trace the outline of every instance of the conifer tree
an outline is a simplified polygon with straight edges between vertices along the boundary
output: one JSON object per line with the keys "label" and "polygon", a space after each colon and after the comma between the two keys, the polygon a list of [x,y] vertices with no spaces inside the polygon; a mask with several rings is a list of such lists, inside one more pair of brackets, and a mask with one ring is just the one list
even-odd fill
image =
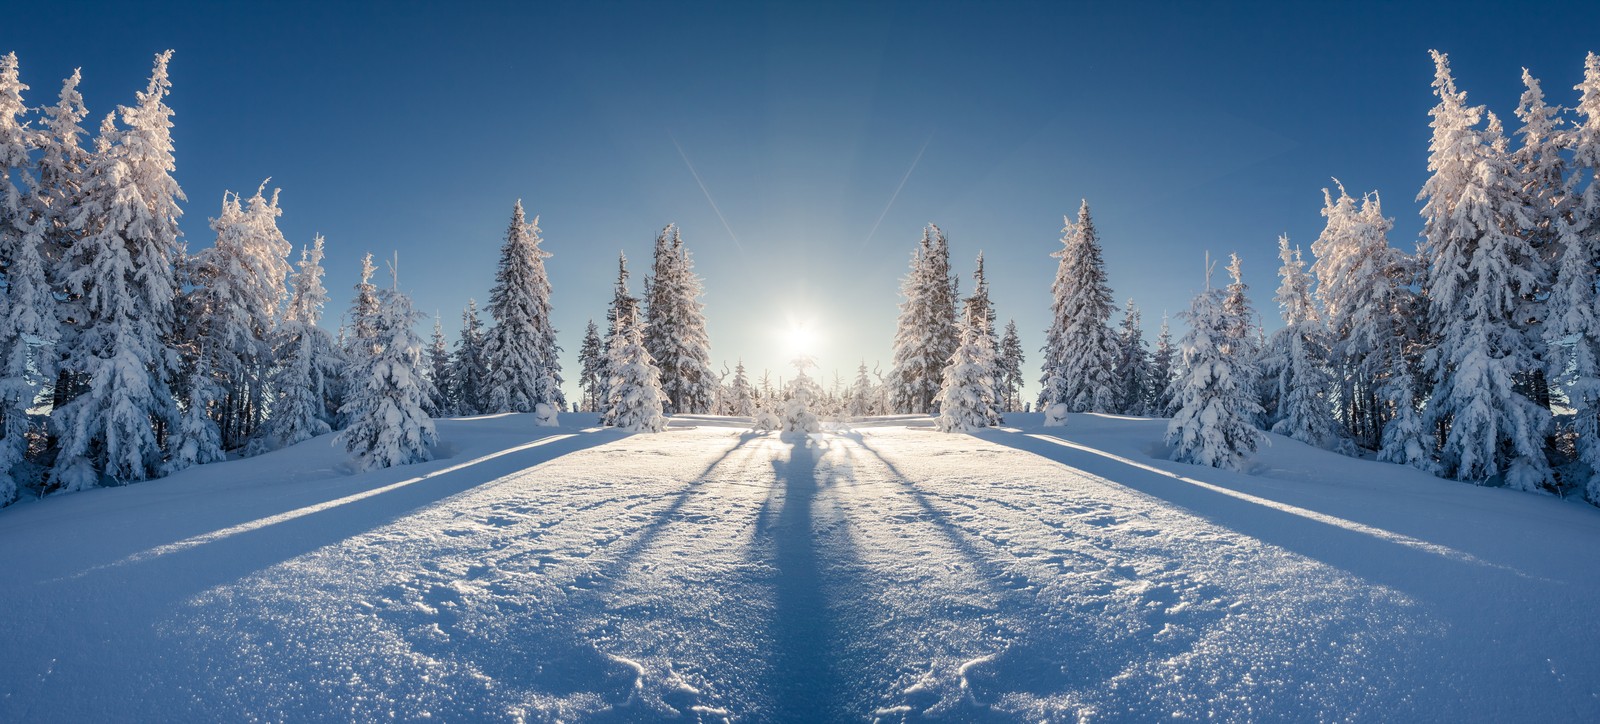
{"label": "conifer tree", "polygon": [[604,393],[604,348],[596,325],[591,318],[587,324],[585,335],[580,348],[579,355],[580,369],[579,386],[582,392],[582,410],[589,412],[597,411],[600,407],[600,400]]}
{"label": "conifer tree", "polygon": [[1555,216],[1555,275],[1547,305],[1550,311],[1543,330],[1551,379],[1564,383],[1569,403],[1574,410],[1573,427],[1576,460],[1588,500],[1600,505],[1600,304],[1596,292],[1596,271],[1600,266],[1600,55],[1588,53],[1584,78],[1575,88],[1581,95],[1576,109],[1579,119],[1565,140],[1573,155],[1567,214]]}
{"label": "conifer tree", "polygon": [[1060,260],[1053,285],[1052,322],[1046,334],[1040,407],[1046,414],[1045,425],[1064,425],[1066,412],[1110,412],[1115,409],[1117,384],[1114,375],[1117,352],[1115,337],[1109,325],[1113,301],[1106,279],[1100,243],[1085,199],[1080,208],[1076,222],[1065,218],[1061,248],[1051,255]]}
{"label": "conifer tree", "polygon": [[462,323],[455,351],[451,361],[451,371],[452,387],[456,394],[457,414],[468,416],[484,414],[490,409],[486,384],[488,372],[484,355],[484,335],[475,301],[471,299],[463,312]]}
{"label": "conifer tree", "polygon": [[[81,233],[72,223],[82,213],[84,176],[89,165],[89,153],[81,146],[79,138],[85,134],[79,123],[88,115],[77,88],[81,75],[76,71],[64,81],[56,104],[42,109],[42,129],[34,138],[40,149],[37,163],[38,177],[33,198],[35,205],[35,231],[43,235],[41,254],[47,259],[57,262],[66,257],[66,250]],[[41,372],[54,371],[51,409],[59,409],[81,389],[83,380],[59,363],[59,356],[68,346],[59,344]],[[79,299],[57,299],[56,314],[58,320],[81,319]],[[47,277],[53,289],[65,289],[65,282],[60,278],[65,269],[59,262],[46,265]],[[73,334],[73,325],[58,324],[56,336]]]}
{"label": "conifer tree", "polygon": [[453,389],[454,383],[450,369],[450,350],[442,328],[442,322],[437,313],[426,357],[429,381],[433,387],[427,410],[432,417],[445,417],[455,415],[455,395]]}
{"label": "conifer tree", "polygon": [[847,408],[848,414],[853,417],[862,417],[877,414],[877,400],[878,396],[876,388],[869,375],[863,359],[858,368],[858,375],[850,390],[850,397]]}
{"label": "conifer tree", "polygon": [[900,414],[924,414],[934,411],[935,398],[942,385],[942,370],[955,350],[959,335],[956,303],[957,283],[950,269],[947,238],[935,224],[925,226],[920,244],[913,253],[910,272],[902,284],[903,295],[894,343],[890,393],[891,407]]}
{"label": "conifer tree", "polygon": [[756,408],[753,391],[741,358],[735,367],[733,380],[730,384],[727,414],[734,416],[750,416],[755,414]]}
{"label": "conifer tree", "polygon": [[291,278],[291,292],[274,337],[275,359],[270,388],[274,396],[271,415],[265,423],[258,447],[263,451],[286,447],[331,431],[332,415],[327,405],[328,391],[345,362],[334,341],[318,324],[328,298],[323,283],[324,238],[318,234],[309,248],[303,248],[297,268]]}
{"label": "conifer tree", "polygon": [[51,221],[46,199],[37,188],[25,198],[18,183],[27,180],[31,148],[39,144],[20,121],[25,109],[21,93],[28,88],[20,82],[16,55],[12,53],[0,58],[0,268],[4,268],[5,286],[0,292],[0,507],[9,503],[17,496],[16,472],[27,457],[30,428],[29,410],[54,367],[53,349],[58,333],[55,317],[55,302],[46,273],[42,251]]}
{"label": "conifer tree", "polygon": [[551,288],[543,260],[551,255],[541,249],[537,217],[528,224],[519,199],[514,208],[489,304],[495,325],[488,333],[484,348],[488,377],[489,410],[496,412],[537,412],[540,425],[555,425],[557,411],[565,408],[564,396],[560,389],[559,354],[549,301]]}
{"label": "conifer tree", "polygon": [[821,422],[814,411],[823,396],[820,386],[807,374],[807,369],[816,367],[815,361],[808,356],[802,354],[792,361],[797,371],[796,376],[788,388],[788,398],[783,407],[781,422],[783,432],[813,433],[821,431]]}
{"label": "conifer tree", "polygon": [[1327,351],[1326,333],[1312,297],[1312,282],[1299,248],[1291,248],[1287,235],[1279,237],[1280,273],[1281,282],[1276,296],[1285,326],[1273,334],[1262,356],[1263,364],[1262,376],[1271,391],[1264,396],[1275,403],[1266,416],[1271,431],[1321,448],[1348,452],[1348,446],[1338,433],[1328,395],[1334,385],[1326,365]]}
{"label": "conifer tree", "polygon": [[704,317],[703,283],[693,271],[692,259],[675,224],[670,224],[657,236],[652,274],[646,284],[646,343],[661,372],[663,391],[667,394],[666,407],[669,414],[683,413],[702,414],[710,411],[715,395],[716,377],[710,366],[710,346]]}
{"label": "conifer tree", "polygon": [[1440,434],[1440,471],[1447,476],[1480,483],[1496,477],[1517,489],[1538,490],[1549,484],[1552,476],[1543,452],[1543,438],[1551,415],[1516,389],[1515,381],[1533,357],[1529,338],[1518,315],[1526,295],[1534,294],[1544,270],[1529,242],[1512,232],[1526,227],[1501,125],[1492,112],[1484,131],[1475,128],[1483,110],[1465,106],[1465,94],[1457,91],[1445,55],[1435,52],[1437,106],[1430,112],[1435,121],[1429,168],[1432,173],[1419,198],[1426,198],[1423,255],[1428,265],[1423,285],[1429,300],[1429,332],[1437,345],[1427,353],[1426,365],[1433,388],[1425,419]]}
{"label": "conifer tree", "polygon": [[1021,407],[1020,391],[1024,383],[1023,377],[1024,351],[1014,320],[1009,320],[999,347],[999,356],[997,364],[997,376],[999,387],[997,394],[1000,400],[1001,412],[1019,412]]}
{"label": "conifer tree", "polygon": [[607,385],[607,404],[602,424],[633,432],[659,432],[665,429],[667,422],[663,408],[665,396],[660,386],[660,372],[644,343],[644,322],[638,313],[637,305],[627,291],[625,261],[619,264],[619,276],[613,313],[610,317],[613,332],[610,336],[606,368],[611,377]]}
{"label": "conifer tree", "polygon": [[[940,413],[935,425],[944,432],[967,432],[1000,424],[1001,420],[996,410],[996,397],[994,392],[995,356],[987,311],[983,304],[968,302],[961,329],[960,343],[944,370],[938,405]],[[985,294],[986,290],[973,295]]]}
{"label": "conifer tree", "polygon": [[1179,363],[1178,356],[1179,352],[1172,341],[1168,316],[1163,314],[1162,320],[1155,347],[1151,355],[1149,372],[1151,380],[1147,387],[1146,410],[1150,416],[1169,417],[1176,413],[1174,405],[1174,384]]}
{"label": "conifer tree", "polygon": [[217,406],[220,398],[220,389],[209,366],[209,356],[203,347],[195,354],[192,368],[185,377],[184,404],[177,428],[172,454],[166,465],[166,472],[175,472],[192,466],[225,460],[220,430],[213,419],[213,408]]}
{"label": "conifer tree", "polygon": [[435,426],[422,407],[426,396],[421,342],[412,328],[419,317],[409,296],[393,287],[377,293],[378,310],[369,320],[370,333],[352,358],[349,379],[354,382],[342,414],[351,423],[334,438],[353,456],[356,469],[363,471],[432,460],[430,447],[438,442]]}
{"label": "conifer tree", "polygon": [[1248,364],[1241,375],[1240,360],[1242,353],[1237,335],[1237,314],[1226,311],[1227,291],[1208,289],[1196,296],[1189,311],[1184,316],[1190,327],[1182,340],[1183,370],[1175,386],[1177,411],[1168,426],[1166,441],[1174,447],[1172,460],[1240,471],[1265,437],[1252,423],[1260,409],[1253,394],[1241,381],[1248,380]]}
{"label": "conifer tree", "polygon": [[178,412],[169,384],[177,372],[178,355],[171,345],[176,285],[175,262],[182,253],[178,221],[183,194],[172,176],[171,110],[163,101],[171,90],[166,68],[172,51],[158,54],[148,88],[137,95],[137,105],[118,107],[125,130],[118,130],[110,116],[105,119],[83,190],[83,209],[70,227],[79,235],[62,260],[62,283],[68,293],[78,298],[76,324],[64,347],[62,366],[84,382],[84,391],[51,415],[59,440],[54,486],[66,492],[94,486],[102,477],[120,481],[142,480],[158,473],[162,462],[161,434],[175,426]]}
{"label": "conifer tree", "polygon": [[1529,354],[1518,377],[1520,391],[1548,411],[1552,406],[1549,380],[1546,374],[1543,322],[1548,312],[1548,290],[1552,281],[1549,277],[1558,261],[1560,221],[1569,217],[1571,201],[1566,193],[1565,162],[1561,154],[1560,109],[1546,105],[1539,81],[1524,67],[1522,77],[1525,89],[1515,113],[1522,125],[1517,134],[1523,142],[1508,158],[1516,175],[1513,192],[1522,208],[1519,217],[1502,223],[1508,234],[1525,238],[1541,265],[1541,275],[1532,294],[1525,295],[1515,316],[1524,322],[1521,329],[1528,338]]}
{"label": "conifer tree", "polygon": [[1115,412],[1128,415],[1147,415],[1148,389],[1152,383],[1149,354],[1144,338],[1140,311],[1130,297],[1126,304],[1122,321],[1116,335],[1118,351],[1113,376],[1118,385]]}

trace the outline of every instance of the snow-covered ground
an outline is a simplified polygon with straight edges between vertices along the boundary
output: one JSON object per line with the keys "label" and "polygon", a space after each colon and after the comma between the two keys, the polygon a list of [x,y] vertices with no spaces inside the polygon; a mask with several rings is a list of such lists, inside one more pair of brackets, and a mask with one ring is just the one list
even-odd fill
{"label": "snow-covered ground", "polygon": [[678,418],[664,434],[627,436],[571,414],[554,430],[515,415],[440,421],[440,461],[351,476],[326,437],[258,458],[203,466],[157,481],[16,505],[0,512],[0,721],[385,719],[815,721],[1158,719],[1588,721],[1600,720],[1600,510],[1566,501],[1443,481],[1403,468],[1340,457],[1275,436],[1248,476],[1165,462],[1159,442],[1165,421],[1074,415],[1066,428],[1040,428],[1038,416],[1011,415],[1011,427],[968,436],[932,432],[925,418],[880,419],[821,435],[752,434],[726,418]]}

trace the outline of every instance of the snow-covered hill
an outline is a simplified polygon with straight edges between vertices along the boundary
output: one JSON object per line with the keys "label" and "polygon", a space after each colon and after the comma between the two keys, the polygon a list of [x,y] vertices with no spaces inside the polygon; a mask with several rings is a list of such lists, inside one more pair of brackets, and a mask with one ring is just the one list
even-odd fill
{"label": "snow-covered hill", "polygon": [[326,437],[253,459],[202,466],[162,480],[18,505],[0,512],[0,721],[484,719],[894,721],[929,719],[1600,720],[1600,563],[1600,511],[1581,504],[1444,481],[1405,468],[1344,458],[1275,436],[1247,476],[1162,461],[1162,421],[1074,415],[1066,428],[1041,428],[1037,416],[1011,415],[1010,427],[969,436],[937,433],[922,419],[876,420],[822,435],[751,434],[727,418],[678,418],[665,434],[625,436],[574,414],[555,430],[515,415],[440,421],[441,460],[352,476]]}

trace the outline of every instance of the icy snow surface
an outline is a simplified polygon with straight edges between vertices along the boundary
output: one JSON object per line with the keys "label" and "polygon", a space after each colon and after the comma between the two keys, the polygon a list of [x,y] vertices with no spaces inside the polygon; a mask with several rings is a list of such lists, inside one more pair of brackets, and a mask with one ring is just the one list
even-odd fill
{"label": "icy snow surface", "polygon": [[1600,511],[1571,502],[1444,481],[1395,466],[1343,458],[1276,436],[1244,475],[1162,461],[1165,421],[1072,414],[1066,427],[1043,427],[1041,415],[1009,415],[1012,427],[969,435],[935,433],[928,418],[883,418],[820,434],[751,433],[729,418],[677,417],[666,433],[631,435],[595,427],[593,416],[562,415],[560,428],[537,428],[531,414],[441,420],[438,461],[355,475],[326,436],[259,458],[207,465],[158,481],[20,504],[0,512],[0,721],[416,720],[767,721],[1282,719],[1299,720],[1600,720]]}

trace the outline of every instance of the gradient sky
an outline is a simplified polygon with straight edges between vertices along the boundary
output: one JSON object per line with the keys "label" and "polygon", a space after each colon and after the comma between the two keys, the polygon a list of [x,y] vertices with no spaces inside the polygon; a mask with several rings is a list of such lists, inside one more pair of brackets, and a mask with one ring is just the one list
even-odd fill
{"label": "gradient sky", "polygon": [[634,259],[636,293],[658,228],[678,222],[704,279],[714,358],[789,375],[782,333],[789,319],[813,320],[826,372],[889,359],[900,277],[924,223],[944,227],[966,292],[974,255],[984,251],[1000,319],[1016,318],[1036,374],[1062,217],[1090,200],[1116,297],[1137,299],[1152,335],[1163,311],[1179,312],[1203,283],[1202,254],[1240,252],[1259,309],[1273,321],[1277,235],[1308,247],[1321,228],[1321,191],[1335,175],[1354,192],[1381,190],[1398,246],[1411,250],[1420,226],[1414,197],[1426,176],[1431,47],[1450,53],[1460,88],[1508,119],[1517,102],[1523,65],[1543,79],[1550,102],[1571,105],[1586,51],[1600,51],[1600,3],[1391,5],[1334,3],[1198,4],[938,3],[473,3],[470,9],[415,3],[54,3],[12,7],[0,32],[0,51],[17,51],[31,106],[53,102],[61,78],[81,66],[90,126],[144,86],[153,53],[171,47],[178,180],[189,196],[183,226],[192,250],[212,243],[208,225],[226,188],[249,193],[266,177],[283,190],[281,229],[297,247],[326,234],[331,328],[347,306],[361,253],[400,254],[400,284],[453,335],[468,297],[484,302],[514,200],[541,216],[569,389],[575,389],[576,354],[586,319],[602,321],[619,249]]}

